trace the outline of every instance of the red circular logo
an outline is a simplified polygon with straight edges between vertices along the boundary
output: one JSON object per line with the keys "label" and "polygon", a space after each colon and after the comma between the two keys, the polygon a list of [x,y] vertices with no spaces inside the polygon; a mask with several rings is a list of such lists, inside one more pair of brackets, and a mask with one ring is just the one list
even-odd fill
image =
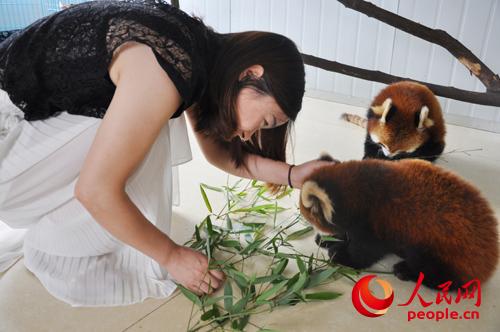
{"label": "red circular logo", "polygon": [[[378,317],[386,313],[394,298],[394,293],[390,284],[386,281],[382,279],[376,279],[376,281],[382,288],[384,292],[384,298],[382,299],[375,297],[369,288],[369,284],[372,279],[376,277],[376,275],[367,275],[359,280],[354,286],[352,292],[352,302],[357,311],[367,317]],[[369,311],[366,307],[376,311],[374,312]]]}

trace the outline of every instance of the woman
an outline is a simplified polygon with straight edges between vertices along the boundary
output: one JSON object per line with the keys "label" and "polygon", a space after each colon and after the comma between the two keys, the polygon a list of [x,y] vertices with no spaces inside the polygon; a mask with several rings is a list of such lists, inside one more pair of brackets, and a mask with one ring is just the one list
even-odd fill
{"label": "woman", "polygon": [[258,32],[218,34],[207,28],[203,23],[160,1],[97,1],[80,4],[40,20],[0,44],[0,87],[4,100],[0,102],[2,137],[0,148],[0,220],[13,228],[28,228],[24,243],[25,264],[53,295],[73,305],[110,305],[134,303],[149,297],[166,297],[176,288],[172,279],[199,294],[209,293],[221,286],[225,275],[220,271],[208,269],[207,256],[174,243],[168,236],[171,215],[173,167],[191,158],[183,114],[185,109],[204,155],[209,162],[227,172],[241,177],[257,179],[280,186],[288,184],[300,189],[304,176],[326,162],[312,161],[294,167],[285,163],[285,151],[289,127],[300,109],[304,90],[304,66],[293,42],[277,34]]}

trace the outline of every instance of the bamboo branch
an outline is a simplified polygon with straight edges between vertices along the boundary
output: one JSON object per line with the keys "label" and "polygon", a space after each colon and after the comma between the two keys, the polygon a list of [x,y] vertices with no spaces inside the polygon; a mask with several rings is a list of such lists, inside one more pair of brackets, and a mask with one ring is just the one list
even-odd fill
{"label": "bamboo branch", "polygon": [[475,75],[482,82],[489,92],[500,92],[500,77],[492,72],[486,65],[461,43],[452,37],[445,31],[437,29],[432,29],[386,10],[382,9],[371,3],[361,0],[337,0],[347,7],[383,22],[408,33],[430,42],[441,46],[447,50]]}
{"label": "bamboo branch", "polygon": [[408,80],[418,82],[429,87],[436,95],[461,101],[490,106],[500,106],[500,93],[488,92],[485,93],[475,92],[439,85],[429,83],[407,78],[391,75],[383,72],[364,69],[351,66],[337,62],[324,59],[306,54],[301,54],[305,64],[320,68],[325,70],[339,73],[367,80],[389,84],[403,80]]}

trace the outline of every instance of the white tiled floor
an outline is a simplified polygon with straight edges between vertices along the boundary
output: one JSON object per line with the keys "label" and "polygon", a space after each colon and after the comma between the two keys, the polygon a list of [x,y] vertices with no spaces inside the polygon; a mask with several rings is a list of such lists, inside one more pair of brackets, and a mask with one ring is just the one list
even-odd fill
{"label": "white tiled floor", "polygon": [[[110,308],[72,308],[50,296],[34,276],[25,269],[22,260],[0,278],[0,331],[186,331],[191,305],[182,295],[177,294],[166,300],[149,299],[143,303],[131,306]],[[418,331],[425,329],[429,331],[500,331],[500,271],[497,271],[493,278],[482,286],[482,304],[478,309],[470,302],[464,301],[452,306],[432,305],[429,310],[479,310],[480,320],[407,321],[408,310],[422,310],[417,298],[408,308],[395,306],[407,301],[414,287],[413,283],[400,281],[392,276],[381,276],[392,284],[395,294],[394,304],[384,316],[377,318],[367,318],[358,314],[352,306],[350,293],[353,283],[347,280],[339,280],[327,288],[343,292],[343,296],[336,300],[320,303],[302,304],[253,317],[252,321],[259,325],[283,331],[321,331],[342,330],[399,331],[403,330]],[[348,111],[364,114],[364,109],[313,99],[306,97],[303,110],[296,123],[294,144],[295,148],[294,159],[297,163],[316,158],[322,150],[341,160],[359,159],[363,152],[364,130],[339,120],[340,113]],[[500,210],[500,135],[449,125],[446,151],[459,150],[445,155],[437,164],[455,171],[475,184],[490,201],[498,218]],[[209,184],[220,185],[225,183],[227,175],[208,165],[192,139],[194,160],[181,168],[181,206],[174,208],[172,238],[180,244],[191,236],[194,224],[198,223],[205,215],[205,206],[199,194],[198,184],[202,181]],[[312,236],[296,242],[298,247],[316,251]],[[435,301],[436,293],[426,289],[419,293],[428,301]],[[390,267],[390,257],[377,265],[380,269]]]}

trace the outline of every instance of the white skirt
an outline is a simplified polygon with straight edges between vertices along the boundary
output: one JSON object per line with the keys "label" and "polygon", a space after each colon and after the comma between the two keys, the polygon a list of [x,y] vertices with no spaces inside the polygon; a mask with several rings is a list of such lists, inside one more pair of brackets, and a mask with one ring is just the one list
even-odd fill
{"label": "white skirt", "polygon": [[[74,115],[64,112],[48,119],[28,122],[23,119],[23,114],[10,100],[5,92],[0,89],[0,272],[5,271],[23,255],[25,265],[41,282],[52,295],[74,306],[100,306],[125,305],[139,302],[149,297],[158,298],[168,297],[176,288],[168,274],[156,261],[118,240],[98,224],[74,196],[74,186],[101,119]],[[154,144],[139,167],[127,182],[126,191],[131,199],[148,219],[167,235],[170,231],[172,204],[178,203],[178,182],[176,166],[192,159],[184,116],[171,120],[161,131]]]}

